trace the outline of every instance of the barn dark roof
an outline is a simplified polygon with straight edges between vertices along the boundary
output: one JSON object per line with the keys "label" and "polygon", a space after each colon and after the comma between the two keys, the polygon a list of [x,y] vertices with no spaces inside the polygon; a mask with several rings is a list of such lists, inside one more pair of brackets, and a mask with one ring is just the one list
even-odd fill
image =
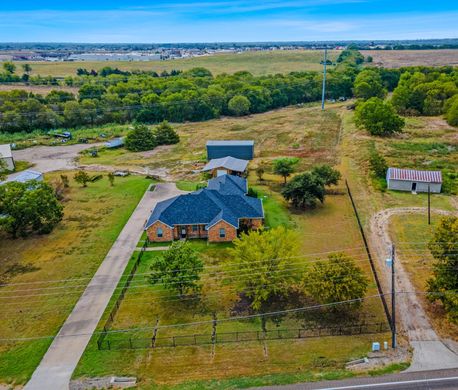
{"label": "barn dark roof", "polygon": [[387,180],[391,180],[412,181],[417,182],[438,183],[442,183],[442,178],[441,171],[426,171],[407,169],[389,168],[387,172]]}
{"label": "barn dark roof", "polygon": [[[209,187],[204,189],[187,194],[178,196],[158,203],[154,209],[145,226],[146,229],[158,220],[171,227],[175,225],[205,224],[207,229],[222,219],[238,229],[240,218],[263,218],[264,216],[262,201],[256,198],[246,196],[244,188],[247,188],[245,179],[229,175],[224,175],[209,181]],[[245,181],[244,185],[241,181]]]}

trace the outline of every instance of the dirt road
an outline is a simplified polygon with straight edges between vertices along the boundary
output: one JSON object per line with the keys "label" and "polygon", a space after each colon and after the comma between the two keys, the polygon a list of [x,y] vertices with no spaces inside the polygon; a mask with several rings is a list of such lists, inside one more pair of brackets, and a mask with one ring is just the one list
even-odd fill
{"label": "dirt road", "polygon": [[[458,368],[458,356],[442,343],[439,337],[432,327],[424,310],[416,294],[402,294],[402,292],[411,292],[415,289],[402,265],[402,260],[398,255],[396,259],[396,285],[398,293],[397,298],[397,313],[407,334],[414,351],[412,364],[409,370],[416,371],[446,368]],[[382,276],[384,280],[385,291],[389,291],[388,287],[391,275],[391,271],[384,263],[389,254],[392,241],[389,234],[389,220],[394,215],[414,213],[425,213],[427,209],[419,207],[389,208],[376,214],[370,220],[371,245],[377,256],[378,262],[378,269],[382,271]],[[454,214],[443,210],[431,209],[433,213],[444,215]]]}

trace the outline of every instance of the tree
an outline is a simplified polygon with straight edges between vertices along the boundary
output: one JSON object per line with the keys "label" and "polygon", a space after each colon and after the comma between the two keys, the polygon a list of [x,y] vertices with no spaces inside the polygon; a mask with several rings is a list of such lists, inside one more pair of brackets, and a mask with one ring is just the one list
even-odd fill
{"label": "tree", "polygon": [[458,217],[446,217],[441,220],[428,246],[436,261],[433,265],[433,275],[428,281],[428,290],[430,293],[428,297],[431,301],[440,301],[443,305],[445,311],[451,321],[458,323],[458,255],[457,251],[458,245]]}
{"label": "tree", "polygon": [[384,98],[387,92],[383,85],[381,77],[378,71],[373,69],[367,69],[360,72],[356,78],[354,84],[354,95],[359,98],[365,99],[366,100],[372,97]]}
{"label": "tree", "polygon": [[313,174],[320,178],[325,186],[337,185],[339,181],[341,178],[341,173],[337,170],[326,164],[314,166],[311,172]]}
{"label": "tree", "polygon": [[259,181],[263,181],[263,176],[265,172],[264,166],[263,165],[259,165],[256,169],[256,174],[258,178]]}
{"label": "tree", "polygon": [[282,194],[286,201],[291,201],[294,206],[298,208],[315,208],[318,201],[324,203],[325,194],[324,181],[316,175],[308,172],[296,176],[288,183],[285,186],[282,190]]}
{"label": "tree", "polygon": [[230,260],[226,265],[228,271],[233,272],[237,270],[236,286],[239,294],[243,294],[250,298],[252,310],[263,312],[266,304],[272,296],[284,295],[288,293],[292,285],[300,280],[300,271],[291,267],[291,258],[297,255],[299,248],[299,240],[296,233],[281,226],[273,229],[250,231],[249,234],[243,233],[233,242],[234,246],[230,250]]}
{"label": "tree", "polygon": [[110,173],[108,173],[107,177],[109,181],[111,187],[113,187],[114,186],[115,176],[111,171]]}
{"label": "tree", "polygon": [[9,233],[15,238],[19,236],[24,237],[33,233],[44,234],[50,233],[55,226],[60,222],[63,216],[63,207],[59,202],[52,187],[43,182],[33,181],[28,181],[27,183],[11,182],[0,186],[0,215],[4,215],[0,219],[0,227]]}
{"label": "tree", "polygon": [[9,74],[13,74],[15,72],[16,68],[15,64],[13,62],[7,61],[3,63],[3,67],[5,71]]}
{"label": "tree", "polygon": [[155,260],[151,267],[152,272],[149,279],[152,284],[156,284],[161,283],[167,289],[178,292],[182,298],[185,294],[196,293],[199,289],[200,274],[203,269],[203,263],[194,249],[186,242],[178,241],[173,243],[168,250]]}
{"label": "tree", "polygon": [[90,181],[90,177],[86,171],[82,170],[79,170],[74,176],[74,180],[78,183],[83,185],[83,187],[87,187],[87,183]]}
{"label": "tree", "polygon": [[[328,256],[328,260],[319,261],[310,269],[304,281],[305,288],[315,301],[321,304],[327,304],[331,303],[364,298],[368,285],[368,280],[361,269],[355,263],[354,259],[343,253],[335,253]],[[361,302],[359,301],[350,305],[341,306],[346,309],[360,306]]]}
{"label": "tree", "polygon": [[135,125],[133,130],[129,132],[125,139],[125,145],[128,150],[137,152],[140,151],[145,151],[154,149],[157,145],[156,138],[151,130],[148,126],[144,125]]}
{"label": "tree", "polygon": [[404,119],[397,115],[392,105],[388,102],[384,102],[382,99],[374,97],[364,102],[359,103],[356,108],[355,115],[355,122],[358,127],[365,128],[371,135],[384,136],[388,136],[398,132],[401,132],[405,124]]}
{"label": "tree", "polygon": [[60,176],[62,184],[65,187],[63,188],[68,188],[69,186],[69,180],[67,175],[61,174]]}
{"label": "tree", "polygon": [[294,172],[295,168],[300,159],[296,158],[280,158],[273,161],[274,165],[274,173],[283,177],[284,178],[284,182],[286,185],[286,181],[289,176]]}
{"label": "tree", "polygon": [[1,157],[1,153],[0,156],[0,181],[2,181],[6,179],[7,175],[7,165],[5,161]]}
{"label": "tree", "polygon": [[250,110],[251,104],[248,98],[242,95],[236,95],[230,99],[228,103],[228,108],[230,112],[236,116],[241,116],[249,114]]}
{"label": "tree", "polygon": [[164,145],[177,144],[180,140],[179,136],[174,129],[169,123],[169,122],[165,120],[159,124],[155,129],[153,133],[155,138],[156,144],[159,145]]}
{"label": "tree", "polygon": [[24,73],[28,75],[32,70],[32,68],[30,64],[27,63],[22,65],[22,70],[23,68]]}
{"label": "tree", "polygon": [[458,126],[458,95],[455,96],[457,96],[450,105],[447,110],[446,115],[446,119],[448,123],[452,126]]}

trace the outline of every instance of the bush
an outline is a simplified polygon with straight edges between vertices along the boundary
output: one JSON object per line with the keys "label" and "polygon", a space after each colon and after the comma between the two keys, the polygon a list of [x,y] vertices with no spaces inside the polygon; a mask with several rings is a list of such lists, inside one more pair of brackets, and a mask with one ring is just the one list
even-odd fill
{"label": "bush", "polygon": [[242,95],[236,95],[229,100],[228,104],[228,108],[230,112],[237,116],[241,116],[244,115],[249,114],[251,105],[250,102],[247,97],[246,97]]}
{"label": "bush", "polygon": [[388,136],[398,132],[402,132],[402,130],[405,125],[404,119],[397,115],[393,107],[389,102],[384,102],[381,98],[374,97],[364,102],[358,102],[355,113],[355,122],[358,127],[365,128],[371,135],[382,136]]}
{"label": "bush", "polygon": [[130,132],[128,134],[125,139],[125,145],[128,150],[136,152],[141,151],[145,151],[154,149],[157,145],[156,138],[155,136],[149,127],[145,125],[135,125],[134,129]]}
{"label": "bush", "polygon": [[453,102],[447,110],[446,115],[446,119],[448,124],[452,126],[457,126],[458,128],[458,98],[455,98]]}
{"label": "bush", "polygon": [[177,144],[180,140],[179,136],[171,125],[167,121],[163,121],[155,128],[153,132],[155,139],[157,145],[164,145]]}

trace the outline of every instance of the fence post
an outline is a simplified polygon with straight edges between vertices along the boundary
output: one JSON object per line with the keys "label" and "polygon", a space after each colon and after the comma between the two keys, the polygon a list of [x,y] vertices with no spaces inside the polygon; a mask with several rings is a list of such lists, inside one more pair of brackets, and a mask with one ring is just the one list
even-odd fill
{"label": "fence post", "polygon": [[173,347],[176,347],[175,338],[175,336],[172,336],[172,341]]}
{"label": "fence post", "polygon": [[132,339],[130,336],[129,339],[130,349],[133,349],[132,343]]}
{"label": "fence post", "polygon": [[107,342],[108,350],[111,350],[111,344],[109,339],[107,339]]}

